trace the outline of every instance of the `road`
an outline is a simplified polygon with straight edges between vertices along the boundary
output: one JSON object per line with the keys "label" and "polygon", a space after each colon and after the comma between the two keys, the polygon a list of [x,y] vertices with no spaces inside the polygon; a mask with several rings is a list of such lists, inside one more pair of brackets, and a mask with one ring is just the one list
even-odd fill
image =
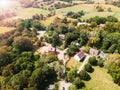
{"label": "road", "polygon": [[77,73],[81,73],[80,72],[84,67],[85,65],[88,61],[90,57],[90,55],[86,54],[85,60],[84,60],[82,64],[79,68],[77,72]]}

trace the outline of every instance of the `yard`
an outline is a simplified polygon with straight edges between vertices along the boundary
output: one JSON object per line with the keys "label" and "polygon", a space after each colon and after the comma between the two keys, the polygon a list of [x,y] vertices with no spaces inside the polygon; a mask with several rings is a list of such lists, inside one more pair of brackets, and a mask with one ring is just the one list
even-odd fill
{"label": "yard", "polygon": [[9,31],[14,30],[14,28],[8,27],[0,27],[0,35],[2,32],[2,34]]}
{"label": "yard", "polygon": [[120,90],[120,87],[116,84],[114,84],[113,80],[112,82],[112,77],[108,74],[106,69],[98,67],[97,65],[95,68],[94,66],[94,72],[90,74],[91,78],[91,80],[89,81],[85,81],[85,85],[87,89],[94,90]]}
{"label": "yard", "polygon": [[79,62],[74,59],[74,57],[70,57],[72,58],[67,62],[66,67],[71,68],[76,67],[74,68],[79,68],[82,64],[82,62]]}

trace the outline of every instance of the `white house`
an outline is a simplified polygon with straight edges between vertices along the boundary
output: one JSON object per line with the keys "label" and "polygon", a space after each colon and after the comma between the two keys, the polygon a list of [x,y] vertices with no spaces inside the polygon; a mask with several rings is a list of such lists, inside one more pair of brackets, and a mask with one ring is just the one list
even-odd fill
{"label": "white house", "polygon": [[49,85],[48,89],[46,90],[52,90],[56,89],[56,85],[52,84],[54,85]]}
{"label": "white house", "polygon": [[94,56],[98,56],[99,54],[99,50],[92,48],[90,48],[89,53]]}
{"label": "white house", "polygon": [[77,26],[85,25],[89,26],[91,24],[84,22],[79,22],[78,21]]}
{"label": "white house", "polygon": [[76,61],[80,61],[84,56],[85,58],[85,55],[83,51],[81,51],[77,53],[74,57],[74,58]]}
{"label": "white house", "polygon": [[102,50],[99,54],[99,57],[104,60],[108,59],[107,58],[106,55]]}

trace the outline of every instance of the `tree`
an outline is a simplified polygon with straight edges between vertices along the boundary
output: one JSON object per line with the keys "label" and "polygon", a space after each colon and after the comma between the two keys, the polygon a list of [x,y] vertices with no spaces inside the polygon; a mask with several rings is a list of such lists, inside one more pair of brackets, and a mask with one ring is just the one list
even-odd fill
{"label": "tree", "polygon": [[90,65],[89,63],[85,65],[85,70],[88,72],[92,72],[93,70],[92,65],[91,67],[91,63]]}
{"label": "tree", "polygon": [[20,74],[17,74],[13,76],[12,77],[9,82],[12,86],[12,88],[13,86],[15,90],[19,90],[24,88],[26,86],[27,82],[27,78],[24,76]]}
{"label": "tree", "polygon": [[103,67],[104,66],[103,62],[105,61],[101,60],[98,60],[97,65],[101,67]]}
{"label": "tree", "polygon": [[68,89],[69,90],[77,90],[77,87],[74,85],[70,85]]}
{"label": "tree", "polygon": [[85,85],[84,84],[80,79],[79,77],[76,77],[74,80],[73,84],[76,85],[77,88],[81,88]]}
{"label": "tree", "polygon": [[85,80],[90,80],[90,77],[88,73],[84,70],[82,70],[82,72],[81,70],[79,74],[80,78],[80,79]]}
{"label": "tree", "polygon": [[96,65],[97,63],[96,57],[94,56],[89,58],[89,63],[92,65]]}
{"label": "tree", "polygon": [[73,70],[68,71],[67,75],[66,79],[67,77],[67,81],[72,81],[77,75],[77,70],[75,69],[71,69]]}
{"label": "tree", "polygon": [[31,40],[27,38],[23,37],[17,37],[14,39],[13,46],[13,47],[19,51],[20,52],[25,51],[29,51],[33,50],[33,45]]}
{"label": "tree", "polygon": [[79,47],[75,45],[71,44],[67,50],[67,54],[71,56],[75,54],[75,53],[79,51]]}

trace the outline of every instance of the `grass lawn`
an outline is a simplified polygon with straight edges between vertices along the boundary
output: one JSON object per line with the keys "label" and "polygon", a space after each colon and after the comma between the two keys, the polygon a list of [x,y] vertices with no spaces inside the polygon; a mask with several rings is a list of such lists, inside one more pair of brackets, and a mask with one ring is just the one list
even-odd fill
{"label": "grass lawn", "polygon": [[47,10],[45,10],[37,8],[17,8],[16,12],[18,16],[23,18],[30,17],[31,17],[36,14],[42,14],[47,15],[45,14],[51,13]]}
{"label": "grass lawn", "polygon": [[94,67],[94,72],[90,74],[91,78],[91,80],[89,81],[85,81],[85,85],[87,89],[94,90],[120,90],[120,85],[119,87],[116,83],[115,85],[113,81],[112,82],[112,77],[108,74],[106,69],[102,68],[101,68],[97,66],[98,67]]}
{"label": "grass lawn", "polygon": [[8,27],[0,27],[0,34],[3,33],[13,30],[14,30],[14,28]]}
{"label": "grass lawn", "polygon": [[74,57],[70,57],[72,58],[67,62],[66,67],[71,68],[76,67],[74,68],[79,68],[82,63],[83,62],[79,62],[74,59]]}

